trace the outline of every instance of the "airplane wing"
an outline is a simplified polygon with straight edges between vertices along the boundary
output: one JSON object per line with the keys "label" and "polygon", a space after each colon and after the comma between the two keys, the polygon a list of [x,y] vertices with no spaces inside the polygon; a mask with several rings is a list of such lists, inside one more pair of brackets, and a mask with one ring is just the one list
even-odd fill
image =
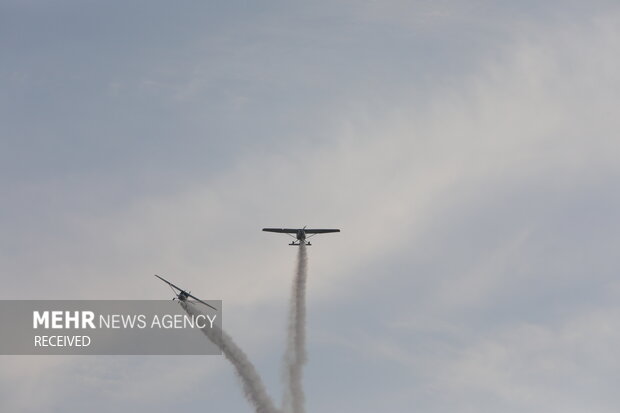
{"label": "airplane wing", "polygon": [[305,233],[308,234],[316,234],[329,233],[340,232],[340,229],[305,229]]}
{"label": "airplane wing", "polygon": [[297,233],[298,229],[280,228],[263,228],[263,231],[269,232],[284,233]]}
{"label": "airplane wing", "polygon": [[184,290],[180,288],[168,281],[161,277],[157,275],[154,275],[158,278],[166,283],[170,286],[179,291],[179,292],[184,291]]}
{"label": "airplane wing", "polygon": [[201,300],[194,296],[190,294],[187,295],[190,297],[191,297],[196,300],[196,301],[201,303],[217,311],[217,308],[216,308],[202,300]]}

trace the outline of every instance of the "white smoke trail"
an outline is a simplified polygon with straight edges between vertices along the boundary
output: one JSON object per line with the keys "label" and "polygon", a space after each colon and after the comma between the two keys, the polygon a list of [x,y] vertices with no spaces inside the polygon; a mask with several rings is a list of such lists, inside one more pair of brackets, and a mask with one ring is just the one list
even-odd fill
{"label": "white smoke trail", "polygon": [[304,413],[304,400],[305,398],[302,383],[302,371],[307,359],[305,344],[306,310],[305,296],[307,272],[307,256],[305,244],[302,242],[299,247],[297,261],[297,266],[294,280],[290,305],[288,332],[287,343],[287,347],[284,359],[285,364],[284,371],[284,382],[285,390],[283,402],[283,411],[290,413]]}
{"label": "white smoke trail", "polygon": [[[254,407],[257,413],[279,413],[268,394],[262,381],[254,366],[249,360],[247,356],[236,344],[229,335],[225,333],[222,329],[215,325],[212,328],[206,327],[202,329],[203,333],[218,347],[235,368],[236,372],[242,383],[243,389],[245,396]],[[191,303],[185,302],[179,302],[187,314],[196,316],[201,314]]]}

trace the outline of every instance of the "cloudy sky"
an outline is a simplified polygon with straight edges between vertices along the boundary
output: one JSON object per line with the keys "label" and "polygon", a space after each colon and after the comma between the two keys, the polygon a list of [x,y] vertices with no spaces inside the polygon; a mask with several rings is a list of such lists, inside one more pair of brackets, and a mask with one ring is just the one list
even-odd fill
{"label": "cloudy sky", "polygon": [[[264,226],[336,226],[343,233],[319,238],[309,250],[309,361],[305,376],[308,411],[365,412],[617,412],[620,374],[620,287],[617,252],[620,245],[620,7],[615,1],[344,1],[284,2],[4,0],[0,2],[0,225],[1,299],[163,299],[170,292],[151,276],[161,272],[204,298],[224,300],[224,325],[255,362],[274,398],[279,401],[287,302],[296,256],[285,237],[260,232]],[[221,357],[19,357],[1,356],[0,361],[0,410],[28,412],[138,411],[165,412],[173,408],[249,412],[230,365]]]}

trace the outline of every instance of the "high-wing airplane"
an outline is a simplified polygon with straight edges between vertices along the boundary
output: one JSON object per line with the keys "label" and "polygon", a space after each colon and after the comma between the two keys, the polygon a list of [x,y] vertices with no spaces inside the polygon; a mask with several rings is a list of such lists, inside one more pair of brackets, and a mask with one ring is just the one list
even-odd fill
{"label": "high-wing airplane", "polygon": [[[201,300],[182,289],[173,284],[158,275],[154,275],[158,278],[170,286],[176,296],[173,300],[177,299],[180,301],[186,301],[190,297],[203,304],[217,311],[217,309],[211,305]],[[178,289],[178,294],[177,292]]]}
{"label": "high-wing airplane", "polygon": [[[292,242],[288,245],[301,245],[301,243],[305,243],[305,245],[311,245],[311,243],[305,240],[317,234],[329,233],[340,232],[340,229],[308,229],[307,230],[305,226],[301,229],[279,228],[263,228],[263,231],[270,232],[280,233],[284,233],[296,239],[297,240]],[[307,237],[306,234],[311,234]]]}

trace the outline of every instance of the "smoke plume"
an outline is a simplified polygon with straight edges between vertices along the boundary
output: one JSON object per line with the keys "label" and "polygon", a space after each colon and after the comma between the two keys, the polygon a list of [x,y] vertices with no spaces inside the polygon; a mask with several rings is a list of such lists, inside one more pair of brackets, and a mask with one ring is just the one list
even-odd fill
{"label": "smoke plume", "polygon": [[307,268],[307,256],[305,243],[301,242],[299,246],[295,278],[293,284],[290,305],[287,344],[284,360],[284,388],[283,411],[289,413],[304,413],[304,393],[302,383],[302,375],[303,367],[307,359],[305,344],[306,314],[305,292],[306,288]]}
{"label": "smoke plume", "polygon": [[[222,329],[215,325],[211,328],[208,326],[202,329],[203,333],[218,347],[235,368],[237,374],[241,381],[245,396],[255,409],[257,413],[279,413],[268,394],[262,381],[254,366],[249,360],[245,353],[238,347],[229,335],[225,333]],[[190,315],[196,316],[202,313],[191,304],[180,300],[181,307]]]}

